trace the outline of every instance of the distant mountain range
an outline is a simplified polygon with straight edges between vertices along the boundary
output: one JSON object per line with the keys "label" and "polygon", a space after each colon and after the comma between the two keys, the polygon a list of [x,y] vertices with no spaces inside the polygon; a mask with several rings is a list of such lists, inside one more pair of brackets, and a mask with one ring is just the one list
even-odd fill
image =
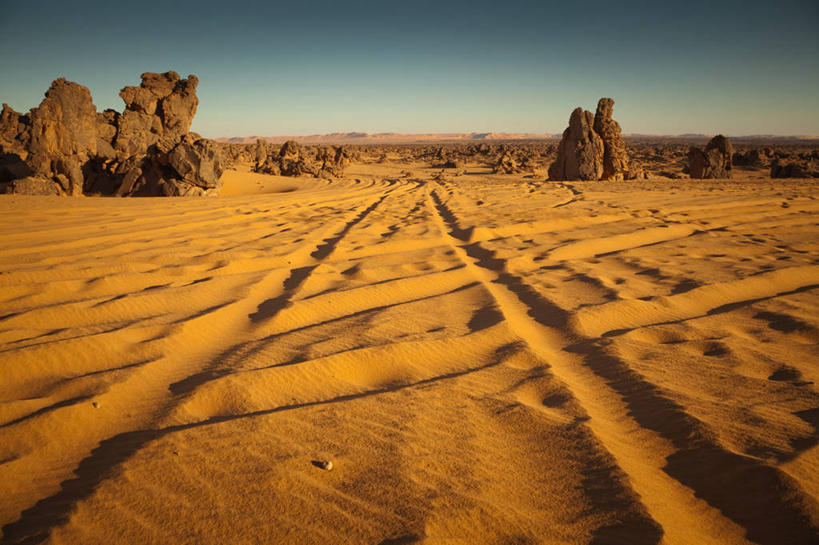
{"label": "distant mountain range", "polygon": [[216,138],[216,141],[227,143],[252,143],[259,139],[272,143],[282,143],[288,140],[293,140],[301,143],[310,144],[393,143],[403,143],[441,141],[480,141],[539,140],[559,139],[560,135],[529,133],[440,133],[418,134],[384,133],[346,132],[348,133],[334,133],[319,135],[297,136],[257,136]]}
{"label": "distant mountain range", "polygon": [[[418,134],[347,132],[300,136],[263,136],[228,137],[216,138],[217,142],[230,143],[249,144],[261,139],[270,143],[282,143],[290,139],[305,144],[343,144],[441,142],[494,142],[528,140],[555,140],[560,138],[562,134],[534,133],[507,133],[499,132],[477,133],[436,133]],[[662,135],[642,134],[623,134],[626,139],[667,140],[693,140],[708,139],[715,135],[700,134]],[[803,140],[816,141],[819,137],[811,136],[747,135],[749,136],[728,136],[733,139],[756,141],[798,141]]]}

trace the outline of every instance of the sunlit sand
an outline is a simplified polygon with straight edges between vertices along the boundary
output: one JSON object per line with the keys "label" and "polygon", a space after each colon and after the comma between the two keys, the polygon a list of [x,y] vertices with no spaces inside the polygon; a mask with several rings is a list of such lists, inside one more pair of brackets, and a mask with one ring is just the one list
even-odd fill
{"label": "sunlit sand", "polygon": [[[3,543],[657,543],[809,543],[819,522],[818,420],[819,256],[817,182],[736,176],[733,181],[656,179],[624,182],[553,182],[494,173],[481,165],[466,165],[463,175],[442,178],[426,164],[352,164],[340,180],[268,176],[239,165],[224,173],[221,197],[132,199],[5,196],[0,201],[0,519]],[[331,472],[317,467],[324,459],[334,462]]]}

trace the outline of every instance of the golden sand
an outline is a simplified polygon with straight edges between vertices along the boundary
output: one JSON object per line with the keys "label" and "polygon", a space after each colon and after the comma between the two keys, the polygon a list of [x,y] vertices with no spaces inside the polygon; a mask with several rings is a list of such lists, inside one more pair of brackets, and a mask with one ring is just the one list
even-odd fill
{"label": "golden sand", "polygon": [[[130,199],[4,196],[0,201],[0,520],[3,543],[105,544],[116,543],[666,543],[811,543],[819,526],[819,392],[819,205],[816,182],[758,180],[555,183],[473,170],[448,181],[432,181],[433,171],[415,165],[413,177],[397,177],[406,166],[352,166],[345,180],[296,179],[228,170],[222,197]],[[316,466],[331,459],[332,472]]]}

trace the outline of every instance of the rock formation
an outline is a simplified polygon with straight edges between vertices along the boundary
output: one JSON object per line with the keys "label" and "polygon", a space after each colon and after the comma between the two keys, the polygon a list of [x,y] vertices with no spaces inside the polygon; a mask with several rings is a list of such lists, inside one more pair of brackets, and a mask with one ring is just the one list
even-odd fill
{"label": "rock formation", "polygon": [[284,143],[280,149],[279,154],[279,163],[281,175],[288,176],[299,176],[303,174],[315,175],[315,170],[302,156],[301,149],[297,142],[290,140]]}
{"label": "rock formation", "polygon": [[270,153],[261,165],[255,166],[254,171],[267,174],[287,176],[343,177],[344,169],[351,163],[351,155],[346,149],[340,146],[330,148],[326,147],[319,149],[314,158],[311,149],[301,147],[296,141],[290,140],[283,143],[278,152]]}
{"label": "rock formation", "polygon": [[775,159],[772,163],[770,174],[771,178],[819,178],[819,161],[814,160],[802,161]]}
{"label": "rock formation", "polygon": [[511,174],[519,173],[523,171],[519,166],[512,153],[507,150],[502,153],[494,165],[493,170],[494,173]]}
{"label": "rock formation", "polygon": [[600,98],[595,115],[580,108],[575,109],[570,116],[569,127],[565,130],[557,151],[557,158],[549,168],[549,179],[554,180],[614,180],[633,179],[639,176],[641,172],[630,172],[628,168],[629,160],[619,124],[612,118],[614,100],[610,98]]}
{"label": "rock formation", "polygon": [[623,180],[627,175],[629,162],[620,126],[612,117],[614,100],[610,98],[601,98],[598,103],[593,126],[594,130],[602,139],[604,148],[603,161],[603,171],[601,179],[606,180]]}
{"label": "rock formation", "polygon": [[772,149],[766,147],[762,148],[755,148],[742,152],[735,152],[732,159],[733,164],[737,165],[755,167],[765,167],[770,165],[774,154]]}
{"label": "rock formation", "polygon": [[549,179],[554,180],[599,180],[603,172],[603,166],[604,148],[602,139],[594,130],[594,117],[591,113],[580,108],[576,108],[571,114],[568,127],[564,132],[558,150],[557,160],[549,167]]}
{"label": "rock formation", "polygon": [[127,195],[205,195],[218,193],[223,166],[215,145],[188,131],[199,103],[195,92],[198,81],[194,75],[182,80],[174,71],[162,74],[144,73],[140,86],[123,87],[120,95],[126,106],[121,114],[113,110],[97,112],[87,88],[61,78],[53,82],[40,106],[23,116],[4,105],[0,119],[0,192],[73,195],[88,193]]}
{"label": "rock formation", "polygon": [[351,163],[351,157],[347,150],[341,146],[333,146],[335,147],[323,149],[319,154],[319,158],[322,162],[318,176],[333,177],[339,178],[343,176],[345,168]]}
{"label": "rock formation", "polygon": [[730,178],[732,173],[732,162],[733,150],[730,141],[722,135],[718,135],[710,140],[704,150],[694,147],[690,148],[688,154],[688,167],[689,173],[692,179],[719,179]]}

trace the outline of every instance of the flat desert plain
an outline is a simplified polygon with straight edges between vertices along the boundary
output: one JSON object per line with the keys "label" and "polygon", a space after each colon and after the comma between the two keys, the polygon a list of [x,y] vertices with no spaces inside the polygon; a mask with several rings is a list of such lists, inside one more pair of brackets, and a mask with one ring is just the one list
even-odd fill
{"label": "flat desert plain", "polygon": [[351,166],[342,180],[273,177],[241,170],[227,171],[221,197],[120,199],[2,196],[0,209],[0,540],[12,544],[206,543],[211,544],[304,543],[441,544],[546,543],[783,544],[816,543],[819,524],[819,350],[819,181],[767,179],[552,182],[470,168],[460,176],[440,177],[431,169],[385,164]]}

